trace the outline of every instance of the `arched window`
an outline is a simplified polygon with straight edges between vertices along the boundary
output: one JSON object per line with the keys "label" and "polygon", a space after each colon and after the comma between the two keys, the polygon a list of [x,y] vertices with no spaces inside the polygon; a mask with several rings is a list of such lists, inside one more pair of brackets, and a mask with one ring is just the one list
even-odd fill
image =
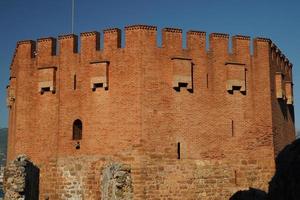
{"label": "arched window", "polygon": [[73,140],[81,140],[82,138],[82,124],[81,120],[77,119],[76,119],[73,124]]}

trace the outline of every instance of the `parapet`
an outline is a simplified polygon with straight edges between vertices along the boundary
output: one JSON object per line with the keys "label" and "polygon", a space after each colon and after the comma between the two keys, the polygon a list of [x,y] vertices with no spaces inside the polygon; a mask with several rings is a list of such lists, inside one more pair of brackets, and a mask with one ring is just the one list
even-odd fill
{"label": "parapet", "polygon": [[[96,31],[80,33],[80,39],[81,47],[78,52],[78,35],[70,34],[58,36],[59,45],[57,45],[57,38],[50,37],[37,39],[37,49],[35,49],[35,41],[27,40],[18,42],[14,57],[17,55],[22,57],[33,58],[36,56],[39,58],[49,56],[56,56],[74,54],[81,54],[81,56],[87,55],[99,51],[105,51],[103,52],[114,51],[122,48],[125,49],[136,49],[143,48],[144,50],[152,48],[160,48],[157,42],[157,27],[155,26],[143,25],[139,24],[137,25],[125,26],[125,47],[121,46],[122,31],[117,28],[108,28],[103,31],[103,49],[100,49],[100,33]],[[257,56],[259,51],[270,50],[272,58],[283,65],[291,68],[292,64],[287,59],[270,39],[258,37],[253,39],[253,53],[251,53],[251,39],[249,36],[237,35],[230,37],[229,34],[221,33],[210,33],[208,40],[206,32],[201,31],[191,30],[186,33],[186,49],[182,47],[183,35],[182,29],[176,28],[162,28],[161,38],[162,44],[160,49],[175,53],[174,55],[181,51],[186,50],[196,53],[199,52],[199,54],[212,53],[218,55],[233,55],[240,59],[244,57]],[[232,40],[232,50],[229,49],[230,38]],[[57,46],[59,50],[56,52]],[[207,50],[207,45],[210,48]]]}
{"label": "parapet", "polygon": [[188,50],[189,49],[192,51],[196,51],[203,53],[205,53],[206,49],[206,32],[200,31],[191,30],[187,32],[186,41],[186,45]]}
{"label": "parapet", "polygon": [[121,48],[121,30],[117,28],[108,28],[110,29],[106,29],[103,31],[104,35],[104,49],[105,51],[114,50],[120,48]]}
{"label": "parapet", "polygon": [[251,55],[250,49],[251,43],[250,45],[251,39],[249,36],[240,35],[236,35],[232,37],[232,52],[235,57],[236,57],[236,61],[238,61],[238,59],[244,60],[245,59]]}
{"label": "parapet", "polygon": [[152,30],[157,31],[157,27],[155,26],[145,25],[141,25],[141,24],[139,25],[133,25],[127,26],[126,25],[125,30]]}
{"label": "parapet", "polygon": [[164,28],[162,31],[162,47],[164,48],[177,50],[181,50],[182,48],[182,29],[174,28]]}
{"label": "parapet", "polygon": [[288,58],[286,58],[286,57],[275,44],[271,42],[271,55],[272,59],[276,61],[279,64],[283,66],[289,67],[292,68],[293,64],[289,62]]}
{"label": "parapet", "polygon": [[219,33],[211,33],[209,36],[209,50],[215,54],[225,54],[223,55],[229,54],[229,34]]}
{"label": "parapet", "polygon": [[21,59],[26,61],[28,57],[28,59],[30,59],[35,58],[36,46],[36,42],[32,40],[23,40],[18,42],[15,49],[10,67],[10,77],[16,77],[16,70],[14,66],[14,64],[17,59],[16,59],[17,57]]}
{"label": "parapet", "polygon": [[40,57],[52,56],[56,55],[56,38],[50,37],[46,37],[48,38],[41,38],[37,40],[37,50],[38,54],[36,53],[37,56]]}
{"label": "parapet", "polygon": [[100,50],[100,33],[96,31],[91,31],[93,32],[85,32],[80,34],[81,51],[80,49],[80,51],[82,55],[82,57],[85,57],[94,53],[95,52]]}
{"label": "parapet", "polygon": [[65,35],[62,35],[58,37],[59,43],[59,53],[62,54],[77,53],[78,51],[78,36],[74,34],[69,34]]}
{"label": "parapet", "polygon": [[156,35],[157,29],[155,26],[141,25],[134,25],[130,26],[126,26],[125,29],[125,48],[137,49],[141,48],[145,49],[145,47],[148,48],[150,47],[155,48],[156,46],[156,41],[157,37]]}
{"label": "parapet", "polygon": [[20,55],[26,57],[34,58],[35,57],[36,43],[35,41],[31,40],[23,40],[18,42],[17,43],[17,44],[15,52],[13,58],[17,57],[16,56],[16,55]]}

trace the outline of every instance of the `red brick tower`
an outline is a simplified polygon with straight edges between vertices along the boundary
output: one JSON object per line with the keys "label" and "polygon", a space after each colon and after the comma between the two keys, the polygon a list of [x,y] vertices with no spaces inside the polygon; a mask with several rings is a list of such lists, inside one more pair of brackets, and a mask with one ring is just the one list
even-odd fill
{"label": "red brick tower", "polygon": [[96,32],[80,33],[80,50],[78,50],[78,39],[76,35],[65,35],[58,38],[58,50],[55,38],[44,38],[33,41],[24,41],[18,42],[11,67],[10,84],[8,88],[9,130],[8,160],[13,160],[17,154],[27,154],[40,168],[40,199],[100,199],[103,170],[108,163],[124,163],[130,166],[134,199],[227,199],[237,190],[249,187],[266,189],[274,170],[274,158],[283,147],[295,139],[292,81],[292,65],[269,39],[257,38],[253,39],[253,55],[250,51],[250,37],[237,35],[232,37],[232,51],[229,50],[229,35],[217,33],[209,34],[209,44],[206,43],[206,32],[188,31],[186,37],[187,48],[182,48],[182,29],[166,28],[162,30],[162,47],[157,47],[157,28],[153,26],[136,25],[125,27],[125,46],[121,48],[121,31],[117,29],[104,30],[104,49],[100,49],[100,34]]}

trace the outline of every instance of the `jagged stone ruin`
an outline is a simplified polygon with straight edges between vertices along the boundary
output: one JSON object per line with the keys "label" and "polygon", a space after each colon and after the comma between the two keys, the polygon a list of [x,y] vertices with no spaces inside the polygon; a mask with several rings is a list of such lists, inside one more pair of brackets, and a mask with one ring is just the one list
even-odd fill
{"label": "jagged stone ruin", "polygon": [[298,139],[291,144],[286,146],[278,155],[276,159],[276,171],[269,185],[269,199],[274,200],[300,200],[300,139]]}
{"label": "jagged stone ruin", "polygon": [[109,164],[104,168],[102,172],[101,183],[101,187],[102,199],[105,200],[129,200],[133,199],[133,191],[131,175],[131,169],[129,165],[122,164],[118,163],[113,163]]}
{"label": "jagged stone ruin", "polygon": [[4,191],[5,193],[4,200],[38,200],[39,196],[39,170],[29,159],[26,155],[19,155],[16,159],[9,163],[5,169],[4,174]]}

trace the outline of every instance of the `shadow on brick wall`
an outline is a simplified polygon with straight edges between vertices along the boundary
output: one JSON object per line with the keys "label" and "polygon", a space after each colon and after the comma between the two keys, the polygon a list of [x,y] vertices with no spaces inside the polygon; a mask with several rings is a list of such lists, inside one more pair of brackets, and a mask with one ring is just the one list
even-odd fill
{"label": "shadow on brick wall", "polygon": [[299,200],[300,198],[300,139],[298,139],[292,143],[286,146],[278,155],[276,159],[276,170],[275,174],[271,180],[269,184],[269,192],[267,193],[263,191],[257,189],[251,188],[249,190],[236,192],[229,200]]}
{"label": "shadow on brick wall", "polygon": [[25,168],[26,177],[25,178],[25,191],[24,189],[25,196],[25,200],[38,200],[39,198],[39,176],[40,172],[38,168],[30,162],[29,161],[27,165]]}
{"label": "shadow on brick wall", "polygon": [[267,198],[267,193],[261,190],[260,190],[253,188],[248,189],[250,190],[240,191],[236,192],[230,199],[231,200],[266,200]]}

